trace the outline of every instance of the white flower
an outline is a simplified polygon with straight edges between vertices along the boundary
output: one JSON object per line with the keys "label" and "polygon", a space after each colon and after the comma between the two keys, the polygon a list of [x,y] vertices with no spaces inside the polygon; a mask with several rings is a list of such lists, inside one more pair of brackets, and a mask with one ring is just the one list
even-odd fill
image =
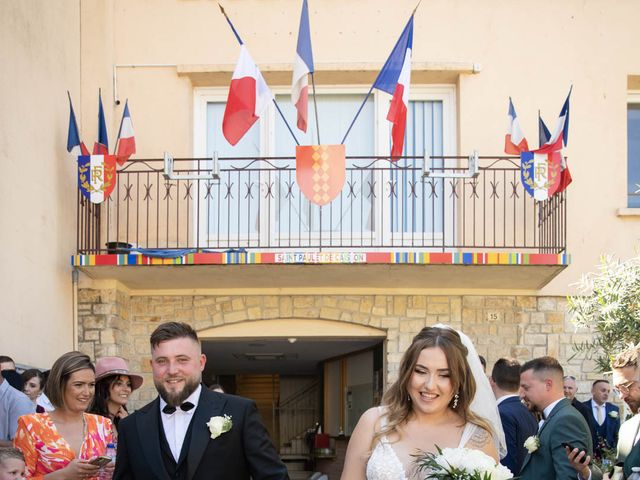
{"label": "white flower", "polygon": [[616,411],[610,411],[608,415],[612,418],[615,419],[617,419],[619,417],[619,413]]}
{"label": "white flower", "polygon": [[211,434],[211,438],[214,439],[218,437],[222,434],[227,432],[231,430],[232,426],[232,421],[231,416],[225,414],[224,416],[216,416],[212,417],[207,424],[209,428]]}
{"label": "white flower", "polygon": [[538,436],[534,435],[527,438],[523,445],[531,455],[533,453],[540,447],[540,441]]}
{"label": "white flower", "polygon": [[419,470],[429,473],[428,478],[446,479],[453,478],[463,478],[471,480],[487,479],[496,480],[503,480],[512,479],[513,476],[509,469],[495,462],[493,458],[478,450],[463,448],[445,448],[436,453],[428,453],[415,455]]}
{"label": "white flower", "polygon": [[505,466],[498,463],[491,472],[491,480],[505,480],[512,479],[513,475],[511,471]]}

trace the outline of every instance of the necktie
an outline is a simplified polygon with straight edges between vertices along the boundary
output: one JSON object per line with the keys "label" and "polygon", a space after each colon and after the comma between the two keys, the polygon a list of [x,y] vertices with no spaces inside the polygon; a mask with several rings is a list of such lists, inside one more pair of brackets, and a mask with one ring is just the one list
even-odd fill
{"label": "necktie", "polygon": [[[184,402],[178,407],[182,410],[186,412],[194,408],[194,404],[190,402]],[[176,407],[172,406],[171,406],[167,404],[163,409],[162,408],[163,413],[170,415],[176,412]]]}
{"label": "necktie", "polygon": [[603,416],[602,407],[600,406],[596,406],[597,410],[597,420],[599,425],[602,425],[604,420]]}
{"label": "necktie", "polygon": [[538,423],[538,431],[540,431],[540,430],[544,424],[546,420],[546,415],[545,417],[544,412],[542,412],[541,417],[541,418]]}

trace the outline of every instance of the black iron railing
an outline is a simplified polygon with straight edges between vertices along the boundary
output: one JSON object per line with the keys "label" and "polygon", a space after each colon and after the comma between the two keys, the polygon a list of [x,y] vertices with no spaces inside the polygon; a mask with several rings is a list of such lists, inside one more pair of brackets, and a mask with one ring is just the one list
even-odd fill
{"label": "black iron railing", "polygon": [[[348,157],[345,183],[341,193],[330,204],[320,207],[309,203],[299,189],[296,181],[295,158],[272,158],[219,159],[219,180],[189,179],[168,180],[163,174],[163,159],[134,160],[119,170],[115,189],[107,201],[99,205],[90,204],[78,191],[78,217],[77,250],[80,254],[113,252],[124,248],[224,250],[233,249],[287,250],[374,249],[413,251],[485,250],[491,249],[554,253],[564,252],[566,244],[566,191],[543,202],[536,202],[523,190],[517,158],[509,157],[480,157],[477,177],[451,178],[467,171],[467,157],[430,157],[430,171],[445,178],[424,177],[423,157],[405,157],[394,163],[383,157]],[[201,174],[211,168],[212,159],[175,159],[175,174]]]}

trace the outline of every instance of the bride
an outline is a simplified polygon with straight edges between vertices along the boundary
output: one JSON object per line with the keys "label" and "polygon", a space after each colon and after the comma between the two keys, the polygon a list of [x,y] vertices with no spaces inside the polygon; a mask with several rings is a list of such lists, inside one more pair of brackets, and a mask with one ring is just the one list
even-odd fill
{"label": "bride", "polygon": [[412,344],[402,357],[398,379],[383,396],[382,406],[369,409],[361,417],[349,441],[341,480],[411,480],[425,478],[417,470],[412,456],[419,452],[437,452],[437,448],[463,447],[482,451],[498,461],[506,452],[504,437],[494,396],[475,349],[467,336],[444,325],[423,328],[414,338]]}

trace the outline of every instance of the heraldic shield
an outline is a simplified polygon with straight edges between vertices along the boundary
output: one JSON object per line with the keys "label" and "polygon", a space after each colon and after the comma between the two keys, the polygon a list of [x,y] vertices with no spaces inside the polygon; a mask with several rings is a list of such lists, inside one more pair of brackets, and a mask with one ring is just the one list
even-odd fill
{"label": "heraldic shield", "polygon": [[558,189],[560,185],[561,171],[561,151],[552,151],[548,152],[536,151],[526,151],[521,153],[521,179],[524,187],[528,194],[532,196],[535,200],[542,201],[546,200],[552,196]]}
{"label": "heraldic shield", "polygon": [[296,146],[296,177],[299,188],[310,202],[320,206],[330,203],[342,190],[345,179],[345,145],[320,145]]}
{"label": "heraldic shield", "polygon": [[114,189],[116,184],[116,155],[87,155],[85,156],[78,156],[78,185],[83,194],[91,203],[98,204],[106,200]]}

